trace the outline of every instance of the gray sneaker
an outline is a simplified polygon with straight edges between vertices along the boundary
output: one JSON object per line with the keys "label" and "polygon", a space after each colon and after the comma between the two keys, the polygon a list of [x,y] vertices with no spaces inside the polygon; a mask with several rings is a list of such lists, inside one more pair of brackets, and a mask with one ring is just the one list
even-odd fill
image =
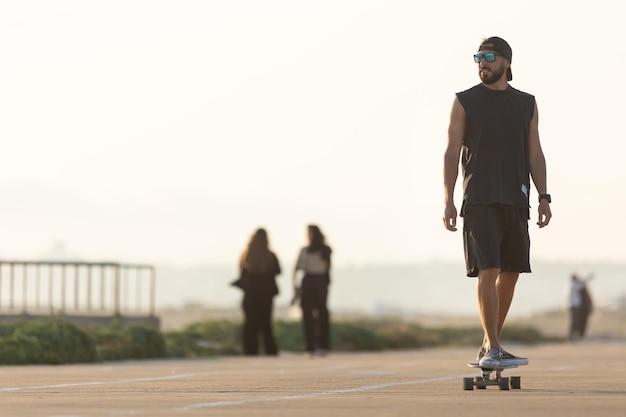
{"label": "gray sneaker", "polygon": [[518,357],[503,350],[501,350],[501,365],[506,366],[512,366],[527,365],[529,362],[527,358],[522,357]]}
{"label": "gray sneaker", "polygon": [[481,348],[479,350],[477,357],[476,362],[479,363],[481,359],[482,359],[486,352],[485,353],[485,348],[481,346]]}
{"label": "gray sneaker", "polygon": [[490,368],[496,368],[501,366],[501,351],[497,348],[491,348],[478,362],[481,367]]}

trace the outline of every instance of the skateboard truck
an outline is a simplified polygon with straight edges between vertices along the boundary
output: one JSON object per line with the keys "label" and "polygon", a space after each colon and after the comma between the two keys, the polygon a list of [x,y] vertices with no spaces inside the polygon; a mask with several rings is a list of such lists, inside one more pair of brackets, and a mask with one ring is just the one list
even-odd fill
{"label": "skateboard truck", "polygon": [[[518,366],[506,366],[495,368],[489,368],[481,367],[476,363],[469,363],[468,366],[481,369],[481,376],[477,376],[473,378],[469,377],[463,377],[463,390],[473,390],[475,386],[478,389],[486,389],[489,385],[498,386],[500,390],[521,389],[521,377],[519,376],[503,377],[501,374],[504,369],[515,368]],[[495,377],[491,379],[491,375],[495,372]]]}

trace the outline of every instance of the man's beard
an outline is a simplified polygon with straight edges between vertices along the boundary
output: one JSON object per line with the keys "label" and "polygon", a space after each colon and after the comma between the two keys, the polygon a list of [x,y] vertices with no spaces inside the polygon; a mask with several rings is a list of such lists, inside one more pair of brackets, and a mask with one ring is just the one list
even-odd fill
{"label": "man's beard", "polygon": [[489,72],[483,72],[479,70],[479,76],[484,84],[489,85],[494,83],[498,81],[503,75],[505,70],[504,66],[502,66],[496,69],[493,69]]}

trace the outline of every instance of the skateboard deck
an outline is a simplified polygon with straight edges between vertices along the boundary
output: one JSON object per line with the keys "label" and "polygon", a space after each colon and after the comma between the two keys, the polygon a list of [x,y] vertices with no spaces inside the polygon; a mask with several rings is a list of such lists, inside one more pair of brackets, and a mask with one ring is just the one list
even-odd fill
{"label": "skateboard deck", "polygon": [[483,367],[481,366],[477,363],[468,363],[467,366],[474,368],[479,368],[489,370],[502,370],[507,369],[516,368],[519,366],[517,365],[511,365],[495,367]]}
{"label": "skateboard deck", "polygon": [[[473,390],[475,386],[478,389],[485,389],[490,385],[498,386],[500,390],[521,389],[521,377],[517,376],[505,377],[501,375],[502,371],[518,367],[518,365],[514,365],[494,367],[482,367],[477,363],[468,363],[467,366],[474,368],[480,368],[482,372],[481,376],[477,376],[473,378],[469,377],[463,378],[463,390]],[[491,379],[491,374],[495,372],[495,377]]]}

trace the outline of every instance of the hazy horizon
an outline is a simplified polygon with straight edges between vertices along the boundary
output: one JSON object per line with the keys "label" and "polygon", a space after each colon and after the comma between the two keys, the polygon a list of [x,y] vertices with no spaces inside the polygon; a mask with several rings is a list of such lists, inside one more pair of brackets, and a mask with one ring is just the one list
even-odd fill
{"label": "hazy horizon", "polygon": [[[162,263],[154,264],[154,271],[145,267],[116,269],[112,267],[56,266],[37,267],[33,265],[7,264],[7,259],[0,259],[0,308],[8,312],[45,312],[61,310],[68,312],[103,311],[113,312],[118,306],[122,313],[131,315],[145,313],[153,305],[157,310],[194,308],[199,306],[221,310],[239,310],[243,292],[229,284],[239,275],[237,264],[225,265],[190,264],[184,267]],[[378,265],[336,265],[332,267],[329,304],[332,311],[377,315],[401,314],[476,315],[476,279],[466,277],[463,261],[432,261]],[[543,262],[533,261],[531,274],[521,274],[516,290],[516,297],[510,312],[511,316],[525,316],[539,312],[567,309],[567,298],[571,274],[575,273],[585,278],[593,275],[589,286],[596,308],[626,309],[626,263]],[[292,264],[281,260],[282,273],[276,278],[280,293],[274,302],[277,308],[287,308],[292,298]],[[55,259],[70,263],[81,259]]]}
{"label": "hazy horizon", "polygon": [[[333,268],[329,300],[330,308],[339,311],[352,311],[371,314],[408,313],[467,315],[476,314],[475,279],[466,277],[463,262],[439,262],[435,261],[410,264],[367,266],[343,266]],[[510,312],[511,316],[524,316],[532,313],[566,308],[566,297],[571,274],[576,273],[584,277],[593,273],[594,277],[588,285],[596,307],[616,308],[626,301],[626,282],[623,278],[626,263],[581,263],[533,262],[533,273],[523,274],[518,282],[515,300]],[[235,266],[197,266],[185,268],[170,267],[163,265],[157,268],[157,304],[159,308],[181,308],[187,305],[202,305],[215,308],[239,308],[242,296],[241,291],[228,285],[238,273]],[[281,292],[275,300],[275,306],[287,306],[292,298],[291,277],[291,265],[284,264],[282,273],[277,280]]]}

